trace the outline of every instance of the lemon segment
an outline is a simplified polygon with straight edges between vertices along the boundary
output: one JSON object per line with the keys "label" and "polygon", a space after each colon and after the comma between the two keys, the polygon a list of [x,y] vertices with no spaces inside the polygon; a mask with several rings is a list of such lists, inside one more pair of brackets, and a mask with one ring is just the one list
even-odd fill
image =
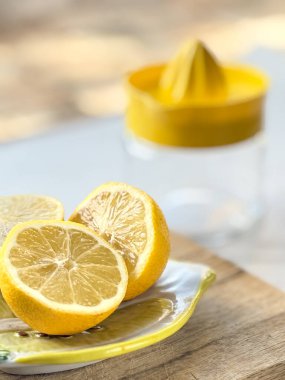
{"label": "lemon segment", "polygon": [[33,221],[20,224],[12,229],[8,235],[2,248],[1,263],[1,288],[4,299],[16,315],[34,329],[49,334],[72,334],[80,332],[97,324],[107,317],[118,307],[125,295],[128,279],[127,269],[123,259],[109,244],[94,232],[83,226],[72,222],[54,221]]}
{"label": "lemon segment", "polygon": [[94,190],[77,208],[70,218],[70,220],[83,224],[95,231],[112,245],[114,249],[121,254],[125,261],[128,269],[129,277],[129,281],[125,299],[131,299],[147,290],[159,277],[165,268],[169,255],[170,246],[169,239],[169,233],[165,219],[159,207],[151,197],[144,192],[127,184],[111,182],[103,185]]}
{"label": "lemon segment", "polygon": [[0,246],[2,245],[5,238],[10,230],[18,223],[33,220],[62,220],[64,216],[64,210],[62,204],[57,200],[51,197],[34,195],[16,195],[14,196],[0,196]]}

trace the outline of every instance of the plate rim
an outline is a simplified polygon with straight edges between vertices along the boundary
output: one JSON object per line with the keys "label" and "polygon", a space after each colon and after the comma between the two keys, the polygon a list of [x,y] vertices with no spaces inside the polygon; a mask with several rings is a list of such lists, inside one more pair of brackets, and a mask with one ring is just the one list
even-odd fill
{"label": "plate rim", "polygon": [[183,327],[192,315],[198,302],[204,293],[215,280],[216,274],[212,269],[202,264],[194,263],[188,261],[170,260],[169,261],[177,264],[198,265],[205,268],[205,272],[195,293],[195,295],[186,309],[180,314],[168,325],[157,331],[144,335],[130,339],[125,342],[116,342],[105,345],[79,349],[75,350],[59,351],[40,353],[30,354],[23,356],[16,357],[15,360],[8,361],[0,363],[0,368],[9,367],[14,364],[15,366],[31,364],[29,365],[53,365],[58,364],[58,365],[93,362],[129,353],[149,346],[159,342],[174,334]]}

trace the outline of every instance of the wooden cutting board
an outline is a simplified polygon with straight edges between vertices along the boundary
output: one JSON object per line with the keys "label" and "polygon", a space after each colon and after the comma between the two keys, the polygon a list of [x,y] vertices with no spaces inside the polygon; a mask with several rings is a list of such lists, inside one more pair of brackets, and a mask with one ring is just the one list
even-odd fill
{"label": "wooden cutting board", "polygon": [[[207,250],[197,246],[187,239],[173,236],[172,253],[173,258],[203,263],[212,267],[217,272],[217,281],[203,297],[193,316],[189,321],[178,333],[167,339],[150,347],[126,355],[109,359],[81,369],[47,375],[41,375],[29,376],[29,380],[41,379],[56,380],[66,379],[79,380],[105,380],[128,379],[159,380],[171,379],[184,380],[235,380],[239,379],[256,380],[285,380],[285,294],[270,286],[230,263],[216,256]],[[23,379],[23,376],[8,375],[0,372],[0,380]]]}

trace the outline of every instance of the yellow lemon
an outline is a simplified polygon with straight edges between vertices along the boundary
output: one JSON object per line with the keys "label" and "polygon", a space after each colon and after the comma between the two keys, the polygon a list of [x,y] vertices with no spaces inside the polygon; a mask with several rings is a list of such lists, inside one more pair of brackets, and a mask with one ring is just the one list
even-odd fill
{"label": "yellow lemon", "polygon": [[124,258],[128,269],[129,279],[125,300],[130,299],[142,293],[155,283],[165,268],[169,255],[170,246],[169,239],[169,234],[166,222],[161,210],[152,198],[144,192],[127,184],[111,182],[103,185],[94,190],[76,209],[70,218],[70,220],[83,224],[94,230],[112,245]]}
{"label": "yellow lemon", "polygon": [[59,334],[63,335],[78,333],[97,324],[108,316],[118,307],[125,295],[128,279],[127,269],[123,259],[109,244],[95,233],[84,226],[72,222],[56,221],[33,221],[19,224],[10,231],[2,247],[0,267],[1,271],[1,288],[4,299],[16,315],[34,329],[49,334]]}
{"label": "yellow lemon", "polygon": [[64,212],[62,204],[57,200],[53,198],[45,196],[29,195],[17,195],[13,196],[0,196],[0,246],[1,246],[5,238],[12,227],[21,222],[33,220],[62,220],[64,216]]}

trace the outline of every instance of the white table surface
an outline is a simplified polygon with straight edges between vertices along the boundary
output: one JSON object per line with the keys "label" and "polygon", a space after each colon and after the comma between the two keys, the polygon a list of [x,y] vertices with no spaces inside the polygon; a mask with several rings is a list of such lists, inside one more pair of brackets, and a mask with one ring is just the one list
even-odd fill
{"label": "white table surface", "polygon": [[[67,217],[75,207],[94,187],[104,182],[112,180],[125,180],[123,165],[122,149],[119,138],[123,122],[121,118],[107,118],[103,119],[78,120],[67,127],[63,126],[56,131],[24,141],[20,141],[0,146],[1,184],[1,194],[19,194],[23,193],[46,194],[56,197],[64,203]],[[246,58],[247,62],[254,63],[265,69],[272,78],[272,85],[267,104],[267,113],[266,124],[268,139],[268,152],[266,164],[266,183],[267,213],[260,225],[243,236],[239,237],[220,248],[216,249],[216,253],[238,264],[249,271],[285,291],[285,99],[285,53],[269,51],[259,49]]]}

